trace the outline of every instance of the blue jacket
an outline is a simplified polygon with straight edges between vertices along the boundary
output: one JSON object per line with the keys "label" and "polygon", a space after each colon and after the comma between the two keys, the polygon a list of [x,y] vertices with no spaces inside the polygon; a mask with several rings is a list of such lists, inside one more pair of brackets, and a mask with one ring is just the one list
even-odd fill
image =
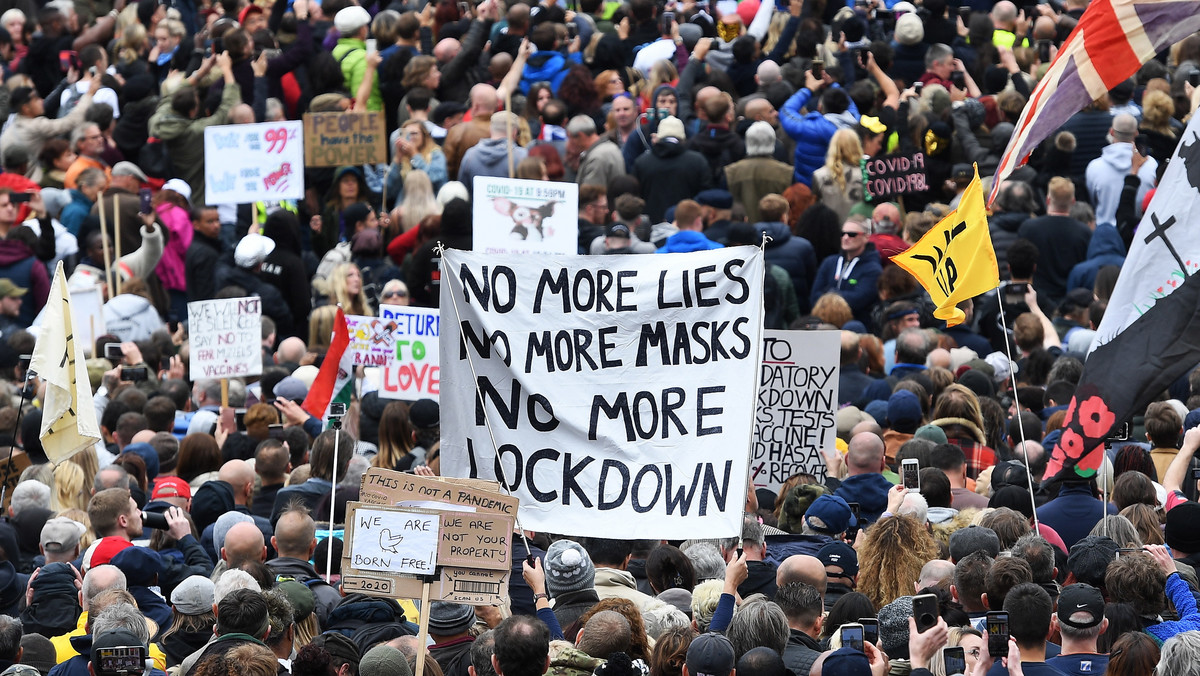
{"label": "blue jacket", "polygon": [[772,239],[766,244],[764,255],[767,262],[779,266],[787,271],[792,281],[802,314],[807,314],[810,309],[810,291],[817,267],[814,248],[804,237],[794,236],[786,224],[781,222],[761,222],[754,225],[760,237],[765,234]]}
{"label": "blue jacket", "polygon": [[1145,631],[1152,636],[1159,645],[1174,636],[1185,631],[1191,631],[1200,630],[1200,614],[1197,610],[1196,600],[1191,593],[1189,587],[1176,572],[1169,575],[1166,582],[1166,597],[1173,602],[1180,619],[1175,621],[1165,621],[1146,627]]}
{"label": "blue jacket", "polygon": [[708,239],[703,233],[694,231],[680,231],[668,237],[663,247],[657,249],[656,253],[673,253],[701,251],[724,248],[721,244]]}
{"label": "blue jacket", "polygon": [[1078,288],[1092,289],[1101,266],[1122,266],[1126,255],[1124,243],[1116,228],[1109,224],[1097,224],[1088,246],[1087,259],[1073,267],[1068,277],[1067,286],[1068,291]]}
{"label": "blue jacket", "polygon": [[812,91],[806,88],[802,88],[790,97],[780,111],[780,123],[791,138],[796,141],[794,168],[795,181],[811,187],[813,172],[824,164],[827,147],[835,132],[843,128],[850,128],[859,121],[860,115],[855,103],[850,99],[849,107],[845,112],[837,114],[825,114],[815,111],[804,114],[800,113],[808,104],[812,96]]}
{"label": "blue jacket", "polygon": [[850,476],[843,480],[840,487],[835,491],[835,495],[841,497],[848,503],[855,502],[859,504],[859,516],[860,520],[870,523],[876,522],[887,507],[888,492],[894,485],[881,474],[877,473],[869,473]]}
{"label": "blue jacket", "polygon": [[556,97],[560,85],[572,65],[582,62],[579,53],[573,53],[569,57],[565,57],[559,52],[552,50],[539,50],[528,57],[519,85],[522,94],[528,94],[530,87],[535,83],[545,81],[549,82]]}
{"label": "blue jacket", "polygon": [[1037,509],[1038,520],[1058,533],[1068,549],[1088,534],[1105,513],[1116,514],[1118,510],[1111,504],[1106,504],[1092,495],[1089,485],[1082,483],[1064,483],[1058,496]]}
{"label": "blue jacket", "polygon": [[814,281],[810,299],[813,304],[824,294],[828,292],[838,293],[846,300],[854,313],[854,317],[869,327],[871,326],[870,309],[878,299],[876,283],[882,271],[880,257],[873,244],[868,244],[866,249],[857,258],[850,272],[839,281],[835,280],[838,260],[842,257],[840,253],[829,256],[821,263]]}
{"label": "blue jacket", "polygon": [[822,547],[835,541],[832,536],[824,535],[811,535],[789,534],[788,535],[766,536],[767,552],[764,560],[777,566],[781,565],[789,557],[795,555],[806,555],[815,557]]}
{"label": "blue jacket", "polygon": [[93,203],[83,193],[76,189],[68,189],[70,200],[62,209],[58,220],[66,227],[71,234],[77,236],[84,220],[90,213]]}

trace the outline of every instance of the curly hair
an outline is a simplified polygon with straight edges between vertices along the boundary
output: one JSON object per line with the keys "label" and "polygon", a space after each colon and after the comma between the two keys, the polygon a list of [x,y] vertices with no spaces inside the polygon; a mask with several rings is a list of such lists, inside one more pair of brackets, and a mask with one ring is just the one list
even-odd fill
{"label": "curly hair", "polygon": [[649,663],[651,656],[651,651],[642,615],[636,604],[627,599],[617,598],[610,598],[602,600],[586,612],[578,621],[578,626],[583,627],[597,612],[608,611],[617,612],[629,621],[631,629],[631,643],[628,653],[629,657],[634,660],[640,659]]}
{"label": "curly hair", "polygon": [[913,581],[919,579],[922,567],[930,560],[938,557],[939,551],[938,546],[923,526],[910,516],[891,516],[878,521],[866,534],[858,553],[860,572],[858,590],[866,595],[878,609],[900,597],[911,595]]}
{"label": "curly hair", "polygon": [[821,296],[813,306],[812,314],[824,322],[840,328],[854,318],[852,310],[847,302],[842,296],[831,292]]}
{"label": "curly hair", "polygon": [[686,660],[686,655],[690,644],[697,634],[692,627],[688,626],[669,630],[660,636],[656,642],[650,661],[650,676],[682,676],[682,670]]}
{"label": "curly hair", "polygon": [[1167,576],[1150,554],[1134,553],[1121,556],[1108,565],[1105,576],[1105,585],[1112,603],[1126,603],[1132,606],[1139,616],[1152,617],[1159,615],[1166,608],[1165,587]]}
{"label": "curly hair", "polygon": [[1176,136],[1175,132],[1169,124],[1175,113],[1175,104],[1169,94],[1159,91],[1146,91],[1143,97],[1143,115],[1141,128],[1163,134],[1172,138]]}
{"label": "curly hair", "polygon": [[580,65],[576,65],[571,67],[561,83],[558,92],[558,98],[567,105],[568,116],[572,117],[579,114],[592,114],[600,108],[600,98],[595,86],[593,78],[587,67]]}

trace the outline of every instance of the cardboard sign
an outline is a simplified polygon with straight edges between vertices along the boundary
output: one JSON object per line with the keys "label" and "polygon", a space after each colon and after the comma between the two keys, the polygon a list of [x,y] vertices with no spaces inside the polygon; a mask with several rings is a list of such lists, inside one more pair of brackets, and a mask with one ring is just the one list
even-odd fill
{"label": "cardboard sign", "polygon": [[439,545],[440,518],[436,512],[424,510],[420,511],[400,508],[360,506],[347,515],[346,541],[349,545],[348,559],[355,570],[417,575],[430,575],[434,573]]}
{"label": "cardboard sign", "polygon": [[519,498],[522,528],[587,537],[611,537],[616,523],[628,539],[674,539],[730,537],[741,531],[762,337],[763,252],[749,246],[690,253],[647,256],[513,256],[447,249],[442,266],[440,307],[454,318],[443,326],[444,361],[440,465],[444,474],[496,480]]}
{"label": "cardboard sign", "polygon": [[443,565],[502,570],[507,570],[511,567],[510,553],[514,522],[513,518],[493,514],[450,512],[442,512],[437,562]]}
{"label": "cardboard sign", "polygon": [[325,113],[306,113],[303,117],[305,165],[311,167],[329,167],[384,163],[388,163],[387,148],[387,136],[383,112],[329,112]]}
{"label": "cardboard sign", "polygon": [[776,492],[793,475],[800,472],[812,474],[823,482],[826,470],[822,453],[834,451],[840,367],[840,331],[787,331],[765,330],[763,352],[750,470],[755,487],[764,487]]}
{"label": "cardboard sign", "polygon": [[[431,585],[430,599],[473,605],[502,605],[508,602],[508,586],[512,570],[504,571],[445,567]],[[386,577],[371,575],[345,574],[340,578],[344,592],[395,598],[421,598],[423,579],[414,577]]]}
{"label": "cardboard sign", "polygon": [[475,177],[473,188],[473,251],[485,254],[509,253],[514,254],[530,254],[551,253],[574,255],[578,253],[578,188],[577,184],[492,177]]}
{"label": "cardboard sign", "polygon": [[361,482],[360,499],[364,504],[387,505],[396,505],[450,510],[501,514],[513,517],[517,516],[518,498],[502,494],[496,482],[445,477],[425,477],[397,471],[371,467],[364,474]]}
{"label": "cardboard sign", "polygon": [[213,206],[225,204],[241,204],[264,200],[302,199],[304,195],[304,176],[303,127],[299,120],[254,124],[209,126],[204,134],[205,203]]}
{"label": "cardboard sign", "polygon": [[378,392],[381,398],[413,401],[426,398],[439,402],[441,391],[440,347],[440,314],[439,309],[389,305],[381,305],[379,309],[379,321],[384,323],[391,347],[390,359],[384,364]]}
{"label": "cardboard sign", "polygon": [[190,341],[189,370],[192,380],[253,376],[262,374],[261,327],[262,310],[260,297],[246,297],[242,298],[207,300],[188,303],[188,329]]}
{"label": "cardboard sign", "polygon": [[918,152],[911,155],[889,155],[864,160],[864,173],[866,181],[866,192],[869,199],[877,201],[910,193],[924,192],[929,189],[923,153]]}
{"label": "cardboard sign", "polygon": [[[11,460],[7,447],[0,451],[0,479],[3,483],[4,490],[3,509],[6,510],[11,502],[14,489],[21,479],[22,472],[31,465],[31,461],[23,451],[15,449],[11,450]],[[7,480],[4,479],[7,472]]]}

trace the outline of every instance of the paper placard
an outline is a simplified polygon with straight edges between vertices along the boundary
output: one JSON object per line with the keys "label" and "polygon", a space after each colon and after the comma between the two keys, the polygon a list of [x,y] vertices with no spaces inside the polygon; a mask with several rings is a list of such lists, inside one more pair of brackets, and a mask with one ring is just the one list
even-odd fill
{"label": "paper placard", "polygon": [[924,154],[918,151],[910,155],[895,154],[863,160],[865,164],[866,191],[868,196],[876,201],[910,193],[924,192],[929,190]]}
{"label": "paper placard", "polygon": [[578,188],[577,184],[492,177],[475,177],[473,188],[473,250],[483,254],[535,254],[552,253],[573,255],[578,253]]}
{"label": "paper placard", "polygon": [[510,556],[514,522],[513,518],[494,514],[461,512],[442,512],[438,559],[439,565],[502,570],[508,570],[511,565]]}
{"label": "paper placard", "polygon": [[352,566],[356,570],[415,575],[431,575],[435,571],[439,541],[440,518],[436,512],[410,510],[398,508],[382,508],[360,507],[353,511],[353,520],[347,517],[352,526],[346,538],[350,546],[349,558]]}
{"label": "paper placard", "polygon": [[496,482],[445,477],[425,477],[397,471],[371,467],[363,475],[360,492],[360,499],[363,503],[381,505],[397,505],[406,501],[423,501],[446,504],[448,510],[458,506],[479,512],[503,514],[512,517],[517,516],[518,498],[501,493]]}
{"label": "paper placard", "polygon": [[307,113],[303,115],[305,165],[311,167],[331,167],[387,163],[387,137],[383,112],[327,112],[323,113]]}
{"label": "paper placard", "polygon": [[204,131],[205,204],[214,206],[224,204],[241,204],[264,200],[302,199],[304,195],[304,177],[303,126],[301,121],[281,121],[269,123],[209,126]]}
{"label": "paper placard", "polygon": [[[507,605],[509,597],[508,586],[512,571],[484,570],[444,567],[431,585],[430,599],[475,605]],[[419,599],[422,595],[423,579],[413,577],[398,577],[392,578],[354,574],[344,574],[341,578],[342,589],[347,593],[360,593],[370,596]]]}
{"label": "paper placard", "polygon": [[440,401],[441,386],[439,337],[440,333],[440,314],[438,309],[389,305],[381,305],[379,309],[379,321],[383,322],[391,345],[391,358],[383,366],[378,394],[381,398],[413,401],[425,398]]}
{"label": "paper placard", "polygon": [[192,380],[254,376],[262,373],[261,299],[257,297],[208,300],[188,303],[188,329],[190,344],[189,370]]}
{"label": "paper placard", "polygon": [[800,472],[812,474],[823,482],[826,473],[823,452],[834,450],[840,367],[840,331],[791,331],[765,330],[758,402],[750,469],[755,488],[767,488],[776,492],[793,475]]}

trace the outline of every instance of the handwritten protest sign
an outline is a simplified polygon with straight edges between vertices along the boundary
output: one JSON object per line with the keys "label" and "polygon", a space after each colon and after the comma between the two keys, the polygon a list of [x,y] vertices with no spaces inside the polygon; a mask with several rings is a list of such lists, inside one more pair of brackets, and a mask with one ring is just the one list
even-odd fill
{"label": "handwritten protest sign", "polygon": [[870,199],[877,200],[894,197],[910,193],[924,192],[929,189],[923,153],[918,152],[911,155],[889,155],[864,160],[866,191]]}
{"label": "handwritten protest sign", "polygon": [[387,163],[387,137],[383,112],[330,112],[326,113],[306,113],[303,117],[305,165],[312,167],[330,167],[382,163]]}
{"label": "handwritten protest sign", "polygon": [[492,177],[475,177],[473,189],[473,251],[489,254],[504,253],[517,254],[540,253],[576,254],[578,250],[578,188],[577,184]]}
{"label": "handwritten protest sign", "polygon": [[364,474],[361,482],[360,499],[367,504],[418,507],[459,511],[494,513],[515,517],[517,513],[518,502],[517,498],[501,493],[497,482],[451,477],[424,477],[418,475],[371,467]]}
{"label": "handwritten protest sign", "polygon": [[353,519],[347,517],[346,541],[350,546],[349,558],[353,567],[358,570],[417,575],[433,575],[436,564],[439,541],[440,518],[436,512],[421,512],[408,509],[359,507],[353,511]]}
{"label": "handwritten protest sign", "polygon": [[611,538],[611,523],[622,523],[622,537],[633,539],[724,537],[740,533],[762,328],[763,255],[755,246],[685,254],[595,258],[568,256],[527,257],[447,250],[442,268],[441,308],[454,316],[443,328],[443,349],[454,356],[443,364],[441,468],[444,474],[497,480],[520,499],[520,520],[525,529]]}
{"label": "handwritten protest sign", "polygon": [[440,334],[440,315],[438,309],[388,305],[382,305],[379,312],[380,320],[388,326],[392,345],[391,358],[384,366],[379,392],[379,397],[389,399],[414,400],[426,398],[439,402],[441,387],[439,336]]}
{"label": "handwritten protest sign", "polygon": [[300,120],[256,124],[211,126],[206,128],[204,136],[205,178],[205,202],[210,205],[247,203],[264,200],[302,199],[304,194],[304,157],[302,135],[303,129]]}
{"label": "handwritten protest sign", "polygon": [[189,371],[193,380],[252,376],[262,374],[261,325],[262,310],[260,297],[246,297],[241,298],[209,300],[188,303],[188,328],[190,339]]}
{"label": "handwritten protest sign", "polygon": [[[511,571],[446,567],[441,569],[440,575],[433,581],[430,595],[430,599],[473,605],[500,605],[508,602],[508,587]],[[414,577],[390,577],[379,575],[351,573],[341,576],[341,583],[345,593],[362,593],[366,595],[393,598],[421,598],[423,579]]]}
{"label": "handwritten protest sign", "polygon": [[794,473],[805,472],[823,479],[826,472],[822,452],[832,451],[836,432],[836,412],[838,400],[840,348],[840,333],[836,331],[784,331],[766,330],[764,334],[763,353],[750,471],[755,486],[777,491]]}

